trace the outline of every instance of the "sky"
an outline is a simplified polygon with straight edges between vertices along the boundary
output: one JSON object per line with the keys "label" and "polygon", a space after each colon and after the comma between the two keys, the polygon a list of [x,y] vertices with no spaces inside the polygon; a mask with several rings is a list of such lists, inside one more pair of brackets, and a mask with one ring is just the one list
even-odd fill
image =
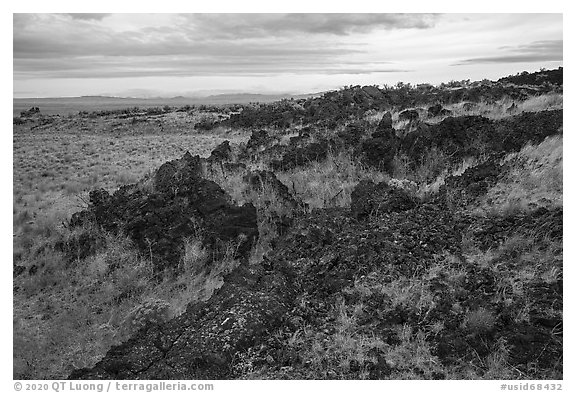
{"label": "sky", "polygon": [[225,93],[313,93],[353,85],[411,83],[437,83],[466,79],[495,79],[526,70],[552,69],[563,65],[563,14],[542,13],[522,14],[378,14],[121,14],[46,14],[14,13],[13,18],[13,98],[56,97],[91,95],[142,97],[192,96]]}

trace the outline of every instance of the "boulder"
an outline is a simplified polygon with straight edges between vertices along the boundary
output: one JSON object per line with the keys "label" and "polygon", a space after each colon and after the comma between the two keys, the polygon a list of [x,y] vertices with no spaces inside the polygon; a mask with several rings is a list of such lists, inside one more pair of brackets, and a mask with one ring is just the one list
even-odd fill
{"label": "boulder", "polygon": [[428,115],[429,117],[448,116],[452,113],[450,110],[444,108],[439,103],[428,108]]}
{"label": "boulder", "polygon": [[428,116],[430,117],[434,117],[439,116],[443,108],[441,104],[437,104],[430,106],[428,109]]}
{"label": "boulder", "polygon": [[371,99],[375,100],[379,100],[384,98],[384,95],[377,86],[363,86],[362,89]]}
{"label": "boulder", "polygon": [[385,112],[377,127],[377,131],[385,131],[389,130],[393,128],[393,125],[392,116],[390,112]]}
{"label": "boulder", "polygon": [[266,146],[270,143],[271,139],[267,132],[264,129],[259,131],[253,131],[246,145],[246,149],[250,152],[255,152]]}
{"label": "boulder", "polygon": [[182,158],[163,163],[154,175],[154,179],[155,189],[161,193],[174,192],[183,184],[192,179],[199,178],[202,173],[202,164],[199,155],[193,156],[187,151]]}
{"label": "boulder", "polygon": [[399,120],[414,121],[418,120],[419,118],[419,112],[413,109],[408,109],[403,111],[399,114]]}
{"label": "boulder", "polygon": [[363,163],[370,166],[389,173],[392,169],[392,163],[400,144],[399,138],[397,138],[393,129],[376,131],[370,138],[363,141],[360,148]]}
{"label": "boulder", "polygon": [[363,180],[355,187],[351,195],[351,210],[355,218],[359,219],[363,219],[371,215],[377,215],[383,213],[396,212],[409,210],[414,208],[416,204],[412,197],[405,191],[401,189],[391,187],[385,182],[377,183],[367,180]]}
{"label": "boulder", "polygon": [[228,140],[225,140],[214,149],[208,159],[208,161],[227,161],[231,159],[232,157],[232,150],[231,148]]}
{"label": "boulder", "polygon": [[303,147],[289,149],[283,156],[282,159],[272,161],[270,166],[274,170],[288,170],[314,162],[320,162],[325,160],[328,154],[328,140],[319,140],[321,141],[311,143]]}

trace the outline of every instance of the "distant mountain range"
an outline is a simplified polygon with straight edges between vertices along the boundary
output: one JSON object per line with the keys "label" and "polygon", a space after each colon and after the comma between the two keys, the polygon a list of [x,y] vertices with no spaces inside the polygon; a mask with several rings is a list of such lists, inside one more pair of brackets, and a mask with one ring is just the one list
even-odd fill
{"label": "distant mountain range", "polygon": [[44,114],[62,114],[75,113],[83,111],[113,110],[136,106],[144,108],[155,107],[161,107],[166,105],[178,107],[189,105],[212,105],[245,104],[253,102],[269,103],[283,99],[301,99],[321,95],[321,93],[295,95],[285,94],[265,94],[236,93],[232,94],[220,94],[203,97],[185,97],[181,96],[166,98],[162,97],[148,98],[115,97],[103,96],[60,97],[44,98],[13,98],[13,115],[18,116],[21,112],[35,106],[40,108],[40,112]]}

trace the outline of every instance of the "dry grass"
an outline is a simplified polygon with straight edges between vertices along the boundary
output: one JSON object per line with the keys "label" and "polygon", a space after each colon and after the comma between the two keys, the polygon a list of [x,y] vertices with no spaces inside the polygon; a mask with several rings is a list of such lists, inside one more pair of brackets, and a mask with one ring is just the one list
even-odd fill
{"label": "dry grass", "polygon": [[[38,129],[16,129],[13,136],[13,157],[14,201],[13,206],[14,262],[27,268],[36,266],[37,272],[31,276],[26,272],[14,279],[13,325],[14,331],[14,377],[39,379],[64,378],[74,369],[94,365],[113,344],[118,344],[149,319],[166,319],[183,312],[188,303],[208,298],[223,283],[222,274],[237,262],[230,256],[215,264],[212,269],[194,270],[189,267],[200,265],[201,256],[192,255],[193,247],[188,247],[183,272],[177,280],[154,277],[148,260],[139,255],[125,238],[107,236],[102,250],[79,265],[66,263],[64,256],[53,249],[55,242],[75,235],[64,228],[63,224],[74,212],[86,207],[87,192],[98,187],[113,191],[121,185],[135,182],[169,160],[181,157],[185,151],[203,156],[209,155],[212,149],[226,139],[236,142],[244,140],[244,136],[219,134],[200,134],[184,130],[165,134],[145,134],[99,132],[95,129],[81,128],[73,119],[63,123],[67,127]],[[82,228],[75,231],[95,231],[95,228]]]}
{"label": "dry grass", "polygon": [[426,155],[420,164],[414,165],[410,158],[401,153],[396,155],[393,160],[393,180],[400,179],[404,179],[413,183],[413,187],[410,188],[411,194],[421,199],[423,199],[438,192],[445,183],[446,178],[453,176],[458,176],[465,172],[467,169],[476,166],[485,159],[481,157],[466,157],[458,165],[449,165],[449,159],[439,150],[433,147]]}
{"label": "dry grass", "polygon": [[389,180],[389,176],[380,172],[365,167],[348,155],[341,153],[337,155],[330,154],[324,162],[314,162],[304,167],[300,167],[289,171],[278,173],[278,178],[302,200],[312,208],[341,207],[351,206],[351,194],[355,186],[363,179],[370,179],[378,183],[384,181]]}
{"label": "dry grass", "polygon": [[39,267],[35,275],[22,274],[13,280],[18,289],[14,292],[13,317],[14,379],[63,379],[74,369],[94,366],[112,346],[123,342],[140,329],[151,323],[166,321],[184,312],[189,303],[206,300],[223,284],[223,276],[239,263],[234,259],[234,246],[229,244],[225,257],[213,263],[208,267],[204,264],[207,253],[197,244],[192,241],[188,242],[182,264],[186,269],[176,277],[158,278],[154,273],[150,262],[139,254],[126,237],[108,235],[103,249],[78,265],[65,263],[63,255],[49,249],[33,257],[28,257],[26,262]]}
{"label": "dry grass", "polygon": [[537,146],[528,144],[520,152],[509,154],[503,161],[511,167],[505,174],[503,179],[490,189],[480,202],[479,215],[483,212],[503,214],[521,210],[528,210],[543,206],[548,207],[563,206],[563,138],[561,134],[556,136],[549,137]]}
{"label": "dry grass", "polygon": [[[563,109],[563,94],[559,93],[550,93],[542,95],[531,97],[523,101],[506,98],[493,102],[487,102],[483,101],[474,104],[471,109],[466,110],[464,102],[445,106],[446,109],[452,111],[451,116],[457,117],[460,116],[469,116],[476,115],[483,116],[495,120],[517,115],[523,112],[537,112],[547,110]],[[433,117],[425,120],[430,123],[434,123],[442,121],[446,116]]]}
{"label": "dry grass", "polygon": [[[503,244],[496,248],[482,251],[472,245],[465,247],[465,257],[468,262],[492,270],[497,278],[494,299],[497,303],[514,308],[514,323],[531,323],[530,315],[533,311],[562,320],[562,310],[550,308],[545,310],[541,304],[536,304],[539,300],[530,297],[529,288],[533,285],[542,283],[553,284],[563,279],[563,247],[562,240],[546,237],[538,241],[534,235],[528,234],[512,234]],[[488,310],[480,310],[474,315],[469,315],[467,322],[473,330],[488,328],[493,317]]]}
{"label": "dry grass", "polygon": [[[142,135],[121,134],[117,135],[89,133],[81,134],[73,130],[56,133],[51,131],[16,132],[13,137],[14,151],[13,177],[14,185],[13,219],[15,239],[15,248],[19,249],[18,240],[27,233],[34,232],[41,226],[55,227],[67,219],[74,212],[84,208],[88,190],[102,188],[113,191],[121,185],[135,182],[165,162],[182,156],[187,150],[194,155],[208,156],[215,146],[225,140],[223,136],[193,133]],[[236,136],[236,142],[243,139]]]}
{"label": "dry grass", "polygon": [[[537,112],[547,110],[563,109],[563,93],[548,93],[538,96],[534,96],[523,101],[504,98],[494,102],[490,102],[482,101],[477,103],[473,103],[471,108],[467,107],[468,102],[463,102],[443,105],[444,108],[451,111],[450,115],[431,117],[428,114],[428,106],[419,106],[412,108],[418,111],[421,120],[431,124],[438,123],[450,116],[456,117],[461,116],[472,116],[477,115],[496,120],[517,115],[523,112]],[[399,119],[400,110],[396,109],[391,109],[393,123],[393,127],[400,132],[410,132],[407,128],[410,123],[409,121]],[[364,119],[374,126],[379,123],[386,111],[377,111],[373,110],[366,113]]]}

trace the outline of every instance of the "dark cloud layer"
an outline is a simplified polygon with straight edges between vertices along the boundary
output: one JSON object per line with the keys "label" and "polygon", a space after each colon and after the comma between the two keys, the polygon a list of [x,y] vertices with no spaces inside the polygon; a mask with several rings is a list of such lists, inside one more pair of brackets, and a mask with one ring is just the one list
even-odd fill
{"label": "dark cloud layer", "polygon": [[64,15],[67,15],[73,19],[92,21],[98,21],[103,19],[109,15],[111,14],[107,13],[68,13]]}
{"label": "dark cloud layer", "polygon": [[544,40],[542,41],[535,41],[529,44],[519,45],[515,47],[506,46],[500,48],[504,53],[500,55],[480,57],[463,60],[455,65],[487,64],[490,63],[520,63],[554,61],[563,61],[563,40]]}
{"label": "dark cloud layer", "polygon": [[276,36],[288,34],[319,34],[348,35],[354,33],[364,33],[377,29],[405,29],[409,28],[424,29],[433,27],[437,19],[437,15],[431,14],[197,14],[197,15],[182,16],[191,22],[197,32],[209,32],[212,37],[257,37]]}
{"label": "dark cloud layer", "polygon": [[174,15],[174,24],[121,31],[112,29],[101,23],[109,14],[14,14],[14,76],[32,78],[43,77],[58,78],[79,77],[108,78],[132,76],[161,75],[175,76],[276,74],[313,72],[327,74],[348,73],[396,72],[401,70],[384,67],[367,67],[360,61],[350,61],[354,56],[362,53],[362,44],[342,43],[333,37],[365,33],[378,29],[425,29],[434,25],[437,16],[425,14],[188,14]]}

